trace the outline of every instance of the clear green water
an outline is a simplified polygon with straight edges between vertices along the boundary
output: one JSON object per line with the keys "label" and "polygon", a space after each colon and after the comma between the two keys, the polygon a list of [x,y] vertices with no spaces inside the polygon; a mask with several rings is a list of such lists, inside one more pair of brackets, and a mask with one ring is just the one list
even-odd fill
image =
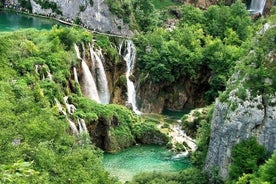
{"label": "clear green water", "polygon": [[162,115],[164,115],[170,119],[175,120],[181,119],[183,116],[183,115],[187,114],[192,110],[188,108],[185,109],[177,111],[166,109],[163,110]]}
{"label": "clear green water", "polygon": [[58,22],[56,21],[51,20],[37,17],[30,16],[14,12],[0,10],[0,31],[3,32],[7,32],[14,31],[19,29],[28,28],[35,28],[40,30],[43,29],[49,30],[51,29],[53,25],[58,24]]}
{"label": "clear green water", "polygon": [[107,171],[113,176],[118,177],[119,180],[124,181],[130,181],[133,176],[141,172],[150,172],[154,171],[161,172],[171,173],[180,171],[190,166],[190,164],[187,158],[179,158],[170,151],[165,148],[160,146],[148,145],[138,145],[130,148],[126,149],[121,152],[115,154],[111,154],[105,153],[104,156],[104,165]]}

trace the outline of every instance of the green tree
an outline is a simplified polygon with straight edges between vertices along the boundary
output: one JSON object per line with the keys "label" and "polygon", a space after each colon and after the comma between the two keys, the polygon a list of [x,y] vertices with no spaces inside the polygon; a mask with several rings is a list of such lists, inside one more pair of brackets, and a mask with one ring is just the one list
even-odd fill
{"label": "green tree", "polygon": [[274,153],[270,159],[265,162],[266,163],[261,166],[260,167],[259,172],[260,178],[263,182],[267,182],[271,184],[276,184],[276,173],[275,175],[276,169],[276,153]]}
{"label": "green tree", "polygon": [[259,145],[255,137],[251,137],[251,138],[242,141],[238,144],[232,149],[231,158],[231,163],[229,171],[229,177],[231,180],[235,180],[239,178],[243,173],[248,174],[250,174],[258,170],[258,167],[262,164],[263,164],[267,157],[267,152],[264,146]]}

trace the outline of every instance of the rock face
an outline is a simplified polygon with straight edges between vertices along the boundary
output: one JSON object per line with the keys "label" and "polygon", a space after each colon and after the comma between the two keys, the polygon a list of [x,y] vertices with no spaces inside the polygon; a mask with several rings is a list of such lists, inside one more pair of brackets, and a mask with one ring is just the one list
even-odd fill
{"label": "rock face", "polygon": [[103,118],[99,118],[99,119],[93,122],[90,122],[88,127],[87,127],[93,143],[98,147],[105,151],[110,152],[114,152],[118,151],[127,147],[129,147],[135,143],[135,139],[130,130],[129,127],[125,127],[125,129],[128,129],[128,134],[126,134],[119,136],[115,134],[113,130],[119,127],[120,123],[116,117],[115,116],[108,120]]}
{"label": "rock face", "polygon": [[[225,179],[228,175],[228,167],[231,162],[230,158],[231,156],[231,151],[234,146],[241,141],[253,136],[256,136],[259,143],[265,146],[271,152],[276,149],[276,106],[272,106],[267,104],[275,104],[276,100],[276,94],[268,99],[268,101],[265,101],[263,96],[251,97],[244,101],[238,98],[233,95],[235,91],[233,91],[230,99],[232,104],[225,102],[224,103],[217,101],[215,107],[212,120],[211,134],[209,148],[206,160],[206,164],[205,169],[209,170],[214,167],[219,167],[219,175]],[[231,110],[233,107],[233,103],[237,105],[236,110]]]}
{"label": "rock face", "polygon": [[[57,13],[56,11],[49,8],[44,8],[40,5],[38,0],[30,0],[32,8],[32,13],[53,16],[65,20],[69,22],[77,21],[82,24],[86,27],[92,30],[119,35],[126,36],[130,36],[134,34],[129,30],[128,26],[123,23],[123,20],[118,18],[109,11],[109,7],[104,3],[104,0],[90,0],[92,1],[84,0],[46,0],[51,3],[56,4],[57,8],[61,13]],[[7,4],[20,4],[15,0],[7,0]]]}
{"label": "rock face", "polygon": [[138,85],[137,90],[138,95],[137,96],[138,106],[140,111],[147,113],[161,113],[165,109],[177,110],[181,110],[186,107],[201,107],[205,105],[204,98],[204,93],[208,90],[209,86],[209,82],[208,81],[210,77],[210,73],[207,71],[204,72],[200,72],[196,80],[185,79],[181,79],[181,80],[174,83],[168,84],[164,83],[160,84],[161,83],[155,84],[150,82],[148,83]]}

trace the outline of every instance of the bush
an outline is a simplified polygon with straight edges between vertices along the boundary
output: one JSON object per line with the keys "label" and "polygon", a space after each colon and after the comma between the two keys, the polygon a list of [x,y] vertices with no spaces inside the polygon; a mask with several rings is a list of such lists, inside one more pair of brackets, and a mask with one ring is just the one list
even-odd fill
{"label": "bush", "polygon": [[251,137],[251,138],[242,141],[235,146],[232,150],[231,157],[231,162],[232,160],[229,170],[229,177],[232,181],[237,179],[244,174],[250,174],[257,171],[259,166],[264,163],[267,158],[268,158],[268,154],[264,146],[259,145],[255,137]]}

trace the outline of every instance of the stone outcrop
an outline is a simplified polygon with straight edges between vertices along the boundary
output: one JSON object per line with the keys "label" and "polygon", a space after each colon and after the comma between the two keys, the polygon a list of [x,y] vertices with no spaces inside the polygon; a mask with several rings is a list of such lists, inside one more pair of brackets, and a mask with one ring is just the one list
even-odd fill
{"label": "stone outcrop", "polygon": [[[221,102],[217,101],[215,107],[212,120],[210,142],[207,156],[205,169],[209,170],[214,167],[218,167],[219,171],[219,175],[226,179],[228,175],[228,168],[231,161],[231,151],[234,146],[241,141],[253,136],[257,137],[258,142],[266,147],[271,152],[276,149],[276,106],[270,105],[276,103],[276,94],[269,97],[266,102],[263,96],[260,95],[255,97],[248,96],[248,98],[244,101],[233,95],[237,91],[232,91],[230,98],[231,103],[227,102]],[[231,110],[233,106],[237,106],[235,110]]]}
{"label": "stone outcrop", "polygon": [[107,119],[101,117],[97,120],[89,123],[88,127],[87,127],[93,143],[98,147],[105,151],[110,152],[115,152],[125,148],[129,147],[135,143],[135,140],[129,127],[124,127],[125,131],[126,129],[128,130],[128,134],[121,135],[119,136],[114,133],[114,129],[119,128],[120,124],[121,124],[115,116],[111,117],[113,118]]}
{"label": "stone outcrop", "polygon": [[139,110],[146,113],[162,113],[163,109],[180,110],[187,107],[191,108],[196,107],[203,107],[205,104],[204,99],[204,95],[207,90],[208,92],[209,84],[209,79],[211,74],[209,71],[199,72],[197,79],[193,80],[183,78],[179,81],[169,84],[163,83],[159,83],[155,84],[150,82],[143,84],[138,84],[137,89],[137,98]]}

